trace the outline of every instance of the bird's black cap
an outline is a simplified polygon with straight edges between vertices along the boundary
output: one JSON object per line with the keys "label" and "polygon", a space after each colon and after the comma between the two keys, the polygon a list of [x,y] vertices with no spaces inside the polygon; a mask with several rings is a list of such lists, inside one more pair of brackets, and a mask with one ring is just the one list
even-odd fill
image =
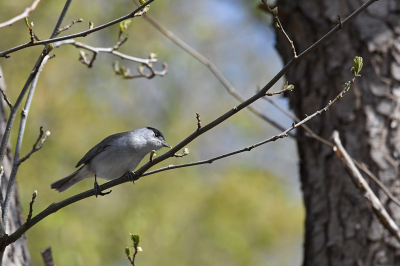
{"label": "bird's black cap", "polygon": [[156,129],[151,127],[147,127],[147,129],[149,129],[153,131],[156,137],[157,137],[161,136],[163,140],[165,140],[164,136],[160,131]]}

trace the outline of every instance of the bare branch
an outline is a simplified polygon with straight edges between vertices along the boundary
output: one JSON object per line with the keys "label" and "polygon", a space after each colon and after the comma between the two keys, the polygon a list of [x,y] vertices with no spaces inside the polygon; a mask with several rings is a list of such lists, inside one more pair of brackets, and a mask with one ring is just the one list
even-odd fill
{"label": "bare branch", "polygon": [[7,104],[10,108],[11,110],[13,107],[11,103],[7,97],[4,90],[2,89],[4,88],[0,88],[0,91],[3,96],[4,99]]}
{"label": "bare branch", "polygon": [[64,31],[68,30],[71,27],[75,24],[83,21],[84,20],[80,18],[78,19],[77,19],[71,22],[71,23],[64,27],[59,29],[56,34],[57,35]]}
{"label": "bare branch", "polygon": [[35,201],[37,194],[37,190],[35,190],[32,195],[32,198],[30,204],[30,208],[28,216],[26,222],[27,225],[29,225],[32,215],[33,209],[33,205]]}
{"label": "bare branch", "polygon": [[[339,26],[336,27],[303,52],[296,58],[291,59],[283,68],[266,86],[253,96],[216,119],[190,135],[169,151],[154,159],[153,162],[148,162],[140,168],[133,174],[136,180],[140,178],[149,168],[171,157],[179,150],[184,147],[195,139],[209,130],[215,127],[252,103],[264,96],[267,91],[295,64],[300,60],[322,44],[338,31],[339,31]],[[64,207],[81,200],[95,195],[94,189],[91,189],[57,203],[54,203],[50,205],[44,210],[32,218],[29,226],[23,225],[10,235],[4,237],[4,246],[14,242],[18,239],[30,228],[46,217]],[[102,191],[123,183],[132,181],[126,174],[125,175],[117,179],[107,182],[99,187]],[[276,139],[287,136],[287,132],[291,131],[292,129],[300,126],[311,119],[313,117],[327,110],[329,108],[324,108],[291,127],[281,134],[274,137]],[[347,18],[343,21],[343,25],[346,25],[376,0],[369,0],[360,7]],[[328,107],[335,102],[333,100],[327,107]],[[259,143],[261,146],[263,143]]]}
{"label": "bare branch", "polygon": [[45,250],[41,250],[41,253],[45,266],[54,266],[54,262],[53,261],[51,247],[46,248]]}
{"label": "bare branch", "polygon": [[5,22],[1,23],[0,24],[0,28],[1,28],[12,25],[12,24],[29,16],[30,13],[35,10],[40,1],[41,0],[35,0],[31,6],[31,7],[26,8],[24,12],[21,14]]}
{"label": "bare branch", "polygon": [[352,161],[350,157],[347,152],[342,145],[340,140],[338,131],[334,131],[333,136],[333,140],[335,144],[334,150],[337,155],[343,162],[346,166],[349,171],[351,178],[355,185],[359,190],[362,195],[369,201],[376,214],[383,226],[391,232],[395,236],[398,241],[400,241],[400,232],[399,228],[390,216],[385,209],[383,205],[377,197]]}
{"label": "bare branch", "polygon": [[293,57],[296,58],[297,56],[295,48],[293,42],[289,37],[286,32],[285,32],[281,23],[278,16],[278,10],[279,9],[275,8],[272,10],[267,4],[265,0],[261,0],[263,3],[274,17],[275,20],[277,24],[276,27],[277,28],[282,32],[288,41],[291,46],[293,54]]}
{"label": "bare branch", "polygon": [[52,47],[57,48],[63,45],[70,44],[76,47],[77,48],[81,48],[90,51],[94,53],[99,53],[103,52],[106,53],[110,53],[121,58],[122,59],[128,60],[140,63],[149,64],[155,62],[157,62],[157,58],[154,58],[144,59],[126,55],[117,51],[115,51],[114,47],[108,48],[103,48],[90,46],[76,41],[74,40],[64,40],[66,41],[62,41],[54,43]]}
{"label": "bare branch", "polygon": [[[50,131],[47,131],[44,136],[43,135],[43,131],[42,128],[44,127],[40,127],[40,133],[38,138],[35,144],[34,144],[32,149],[28,154],[18,161],[18,165],[19,165],[28,159],[34,153],[41,149],[48,136],[50,136]],[[42,135],[43,137],[42,139]],[[39,142],[40,140],[40,144]]]}
{"label": "bare branch", "polygon": [[[5,56],[14,52],[28,47],[46,44],[59,41],[77,38],[80,37],[85,37],[90,34],[92,33],[108,27],[120,22],[126,19],[136,17],[140,14],[142,13],[142,9],[147,5],[153,2],[155,0],[148,0],[148,1],[139,7],[137,8],[132,12],[124,16],[112,21],[94,28],[78,33],[61,37],[48,39],[49,40],[43,40],[35,43],[31,43],[29,42],[1,52],[0,53],[0,57],[5,57]],[[57,29],[58,31],[58,26]]]}

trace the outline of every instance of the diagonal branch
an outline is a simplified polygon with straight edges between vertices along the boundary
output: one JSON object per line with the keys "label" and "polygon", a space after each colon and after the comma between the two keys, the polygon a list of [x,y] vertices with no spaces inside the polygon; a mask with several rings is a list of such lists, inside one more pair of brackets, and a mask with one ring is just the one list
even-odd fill
{"label": "diagonal branch", "polygon": [[[55,38],[51,38],[47,40],[37,41],[39,42],[33,43],[29,42],[1,52],[0,53],[0,57],[4,57],[16,51],[29,47],[40,45],[48,44],[53,42],[65,40],[69,39],[73,39],[79,37],[85,37],[90,34],[113,25],[129,18],[137,17],[141,12],[144,7],[149,4],[153,2],[155,0],[148,0],[148,1],[137,8],[132,12],[124,16],[112,21],[94,28],[78,33],[61,37]],[[58,31],[59,27],[59,25],[56,30]]]}
{"label": "diagonal branch", "polygon": [[5,101],[10,108],[11,110],[13,107],[11,103],[6,95],[6,94],[3,88],[0,87],[0,91],[3,96],[4,101]]}
{"label": "diagonal branch", "polygon": [[35,10],[40,1],[41,0],[35,0],[31,6],[31,7],[26,8],[24,12],[21,14],[5,22],[1,23],[0,24],[0,28],[1,28],[12,25],[12,24],[29,16],[30,13]]}
{"label": "diagonal branch", "polygon": [[[179,150],[198,137],[221,123],[249,105],[264,96],[267,91],[294,65],[300,60],[326,41],[340,29],[339,25],[332,29],[332,30],[302,53],[296,58],[291,59],[277,75],[263,88],[253,96],[224,114],[212,122],[197,130],[170,150],[159,157],[155,158],[152,162],[148,162],[136,171],[134,175],[136,180],[140,178],[150,167],[173,156]],[[91,189],[57,203],[53,203],[37,215],[31,219],[31,221],[29,225],[24,224],[9,236],[5,236],[3,241],[5,246],[14,242],[18,239],[30,228],[49,215],[73,203],[95,195],[94,189]],[[108,182],[100,186],[101,191],[126,182],[130,182],[131,180],[126,174],[120,178]],[[365,9],[377,0],[369,0],[360,7],[342,22],[345,26],[346,25]],[[300,126],[311,119],[312,115],[301,121],[291,127],[296,127]],[[317,115],[320,111],[321,113],[325,110],[323,109],[314,114]],[[281,138],[277,134],[276,139]],[[292,129],[288,129],[285,134]],[[286,137],[281,134],[280,133],[281,137]]]}
{"label": "diagonal branch", "polygon": [[388,214],[383,205],[377,197],[352,161],[351,157],[349,156],[347,152],[342,145],[340,140],[338,131],[334,131],[333,136],[333,140],[335,144],[334,150],[337,155],[343,162],[346,166],[350,174],[352,180],[361,193],[370,203],[376,214],[383,226],[391,232],[395,236],[398,241],[400,241],[400,230],[399,228],[389,214]]}

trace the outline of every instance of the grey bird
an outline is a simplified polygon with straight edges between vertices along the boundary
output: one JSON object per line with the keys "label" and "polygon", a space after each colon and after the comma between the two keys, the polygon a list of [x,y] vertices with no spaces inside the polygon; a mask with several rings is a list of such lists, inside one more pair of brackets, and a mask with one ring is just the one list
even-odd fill
{"label": "grey bird", "polygon": [[110,180],[115,179],[127,174],[130,179],[134,182],[134,177],[132,172],[146,155],[154,150],[158,150],[164,147],[172,148],[165,140],[164,135],[157,129],[150,127],[138,129],[132,131],[114,134],[109,136],[88,151],[84,157],[79,161],[75,167],[83,166],[70,175],[52,183],[51,188],[61,192],[69,188],[85,178],[95,177],[94,189],[96,197],[99,195],[103,196],[112,192],[102,193],[97,182],[97,177]]}

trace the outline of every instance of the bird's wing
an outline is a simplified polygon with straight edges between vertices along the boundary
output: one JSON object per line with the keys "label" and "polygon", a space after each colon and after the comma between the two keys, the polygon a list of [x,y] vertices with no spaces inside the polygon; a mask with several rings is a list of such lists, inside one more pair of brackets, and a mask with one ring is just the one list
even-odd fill
{"label": "bird's wing", "polygon": [[111,145],[114,140],[119,138],[123,136],[127,132],[122,132],[124,133],[119,133],[111,135],[106,138],[99,143],[86,153],[84,157],[77,163],[76,168],[83,164],[87,164],[97,155],[104,151],[105,149]]}

